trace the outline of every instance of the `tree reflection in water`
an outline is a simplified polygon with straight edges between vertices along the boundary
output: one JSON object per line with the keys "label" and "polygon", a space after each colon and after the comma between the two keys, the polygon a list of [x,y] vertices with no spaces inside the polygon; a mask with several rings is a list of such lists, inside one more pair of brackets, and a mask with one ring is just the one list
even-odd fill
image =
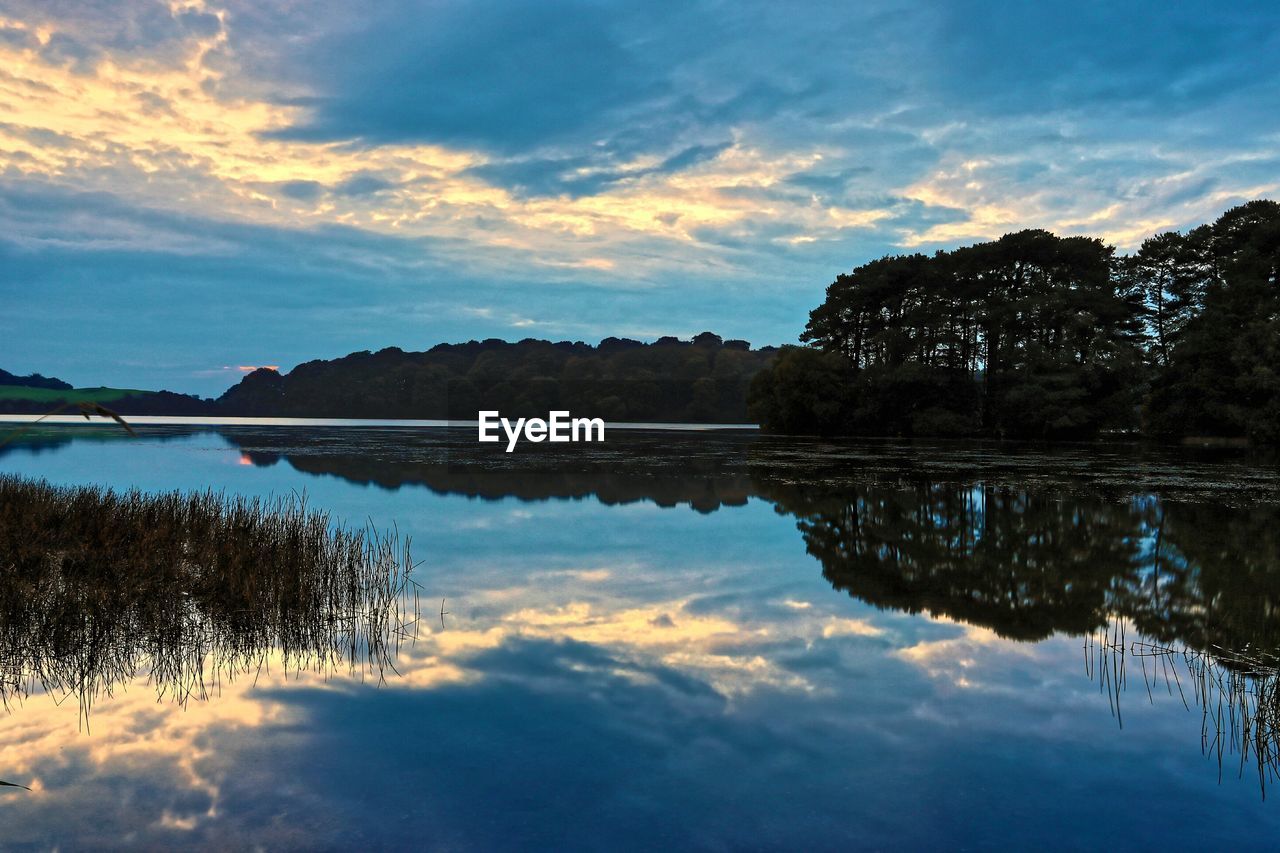
{"label": "tree reflection in water", "polygon": [[[1272,460],[1208,458],[1177,450],[1093,447],[1050,453],[1014,448],[927,447],[788,443],[725,437],[631,437],[589,455],[545,449],[516,458],[488,456],[478,465],[468,438],[429,441],[414,449],[401,442],[359,454],[338,442],[327,452],[290,453],[287,441],[260,435],[242,443],[251,462],[270,465],[284,459],[297,470],[397,488],[418,484],[440,493],[530,501],[593,496],[607,504],[643,500],[709,512],[763,498],[794,519],[806,547],[834,588],[881,609],[940,616],[989,629],[1009,640],[1032,642],[1058,635],[1084,637],[1093,651],[1087,671],[1106,693],[1119,720],[1125,659],[1136,657],[1153,701],[1157,682],[1204,711],[1203,749],[1212,756],[1239,755],[1241,772],[1252,765],[1263,784],[1280,770],[1280,680],[1275,665],[1280,650],[1280,541]],[[1112,629],[1126,625],[1128,641]]]}
{"label": "tree reflection in water", "polygon": [[[440,494],[528,501],[593,498],[608,504],[647,501],[709,513],[761,499],[793,519],[807,549],[833,587],[881,609],[948,617],[1026,643],[1061,635],[1085,638],[1089,675],[1110,698],[1116,716],[1135,659],[1151,700],[1160,689],[1204,712],[1203,749],[1221,762],[1233,754],[1265,784],[1280,768],[1280,677],[1280,528],[1274,459],[1203,457],[1183,450],[1100,445],[1049,452],[1027,448],[778,441],[740,436],[610,435],[610,442],[589,449],[544,447],[516,454],[479,453],[470,433],[364,429],[318,431],[303,441],[287,430],[225,428],[220,434],[254,466],[287,464],[298,471],[391,489],[424,487]],[[296,665],[354,655],[363,642],[383,669],[388,642],[372,638],[349,644],[352,620],[330,600],[293,596],[288,590],[310,587],[311,578],[269,573],[266,585],[243,566],[228,596],[178,575],[151,584],[131,598],[138,571],[116,584],[36,571],[31,606],[15,591],[5,600],[3,650],[9,692],[25,677],[89,697],[147,656],[168,688],[182,698],[208,689],[198,674],[207,658],[241,671],[260,665],[267,646],[279,646]],[[400,637],[399,618],[385,609],[408,572],[407,557],[388,575],[364,628],[368,637]],[[28,442],[66,440],[54,432]]]}
{"label": "tree reflection in water", "polygon": [[1238,756],[1239,772],[1255,771],[1263,789],[1280,771],[1280,638],[1276,615],[1280,597],[1280,544],[1273,507],[1194,503],[1159,497],[1070,492],[1057,487],[1021,487],[911,480],[868,484],[815,496],[813,490],[783,486],[771,492],[780,510],[795,515],[809,553],[817,558],[832,586],[882,609],[929,613],[988,628],[1009,639],[1035,641],[1057,634],[1086,637],[1086,671],[1108,697],[1118,721],[1132,660],[1137,662],[1149,700],[1161,689],[1203,712],[1202,748],[1222,766],[1226,756]]}
{"label": "tree reflection in water", "polygon": [[831,585],[878,607],[909,612],[927,611],[991,629],[1007,639],[1040,640],[1055,634],[1081,635],[1095,631],[1114,617],[1128,618],[1139,632],[1158,642],[1180,641],[1200,650],[1278,647],[1280,632],[1275,614],[1280,603],[1280,540],[1273,506],[1223,506],[1164,500],[1156,496],[1069,491],[1057,486],[1026,487],[913,480],[849,486],[820,495],[805,487],[764,488],[780,510],[795,516],[809,553],[819,560]]}

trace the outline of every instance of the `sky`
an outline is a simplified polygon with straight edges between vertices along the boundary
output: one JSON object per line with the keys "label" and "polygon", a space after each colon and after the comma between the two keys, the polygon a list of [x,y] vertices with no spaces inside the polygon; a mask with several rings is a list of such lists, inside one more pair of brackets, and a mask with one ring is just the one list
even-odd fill
{"label": "sky", "polygon": [[881,255],[955,247],[1029,227],[1102,237],[1123,252],[1162,230],[1190,228],[1248,199],[1280,196],[1280,7],[1271,2],[786,2],[537,2],[282,0],[0,0],[0,369],[56,375],[73,383],[219,394],[249,369],[395,346],[410,350],[485,337],[596,341],[610,334],[645,339],[710,331],[762,345],[794,342],[834,276]]}

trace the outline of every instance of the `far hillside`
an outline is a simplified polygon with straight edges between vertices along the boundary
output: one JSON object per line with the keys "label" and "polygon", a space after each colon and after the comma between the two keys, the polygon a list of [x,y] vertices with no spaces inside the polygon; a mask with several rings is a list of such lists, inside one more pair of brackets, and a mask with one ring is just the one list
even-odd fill
{"label": "far hillside", "polygon": [[773,360],[775,347],[752,349],[748,341],[728,340],[706,331],[688,341],[666,336],[648,344],[624,338],[606,338],[597,345],[578,342],[526,339],[516,343],[493,339],[457,344],[440,344],[424,352],[409,352],[396,348],[354,353],[340,359],[309,361],[284,374],[263,368],[250,374],[216,401],[221,413],[228,415],[363,418],[475,419],[477,409],[497,410],[505,416],[544,416],[553,408],[613,421],[747,423],[746,389],[752,378]]}
{"label": "far hillside", "polygon": [[7,387],[17,387],[35,389],[69,390],[73,387],[68,383],[56,378],[46,377],[38,373],[34,373],[26,376],[19,376],[0,369],[0,386]]}
{"label": "far hillside", "polygon": [[23,386],[0,385],[0,400],[8,401],[15,400],[25,400],[39,402],[48,404],[62,402],[72,399],[76,401],[103,403],[119,402],[127,398],[155,393],[134,389],[123,389],[103,387],[87,388],[48,389]]}
{"label": "far hillside", "polygon": [[0,369],[0,414],[44,414],[63,407],[71,407],[78,403],[93,403],[103,405],[121,414],[144,415],[186,415],[215,413],[213,401],[167,391],[153,391],[104,387],[75,388],[70,383],[37,374],[21,378]]}

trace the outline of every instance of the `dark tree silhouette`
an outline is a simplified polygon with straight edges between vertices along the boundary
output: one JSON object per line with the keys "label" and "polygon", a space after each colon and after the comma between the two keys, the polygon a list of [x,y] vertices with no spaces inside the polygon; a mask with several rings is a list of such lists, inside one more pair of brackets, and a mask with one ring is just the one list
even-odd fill
{"label": "dark tree silhouette", "polygon": [[786,352],[753,382],[748,407],[766,429],[781,432],[905,435],[979,434],[1036,438],[1089,437],[1107,430],[1146,431],[1162,436],[1247,436],[1261,443],[1280,439],[1280,204],[1257,200],[1225,212],[1214,224],[1150,237],[1133,256],[1119,257],[1100,240],[1029,230],[952,251],[880,258],[835,278],[800,339],[827,359]]}
{"label": "dark tree silhouette", "polygon": [[217,407],[224,414],[268,416],[474,419],[479,409],[495,409],[507,416],[544,416],[553,408],[614,421],[688,421],[738,423],[746,422],[746,383],[774,357],[774,348],[753,349],[744,341],[723,342],[719,336],[705,331],[690,342],[668,337],[651,344],[608,337],[597,346],[579,342],[526,339],[514,344],[495,339],[438,345],[425,352],[406,352],[397,348],[355,353],[339,359],[304,363],[286,374],[260,369],[221,396]]}
{"label": "dark tree silhouette", "polygon": [[1191,316],[1179,331],[1164,369],[1156,371],[1146,409],[1146,426],[1151,433],[1173,436],[1191,434],[1246,436],[1260,442],[1280,442],[1280,203],[1257,200],[1229,211],[1211,226],[1193,230],[1186,238],[1188,259],[1182,266],[1184,299],[1191,307]]}

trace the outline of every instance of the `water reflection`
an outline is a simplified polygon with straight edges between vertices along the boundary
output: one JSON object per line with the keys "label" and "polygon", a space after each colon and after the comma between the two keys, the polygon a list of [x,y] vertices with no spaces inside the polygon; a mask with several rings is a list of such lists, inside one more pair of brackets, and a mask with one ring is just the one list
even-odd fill
{"label": "water reflection", "polygon": [[[1133,687],[1154,704],[1158,695],[1165,701],[1177,701],[1189,710],[1194,707],[1201,712],[1201,750],[1216,761],[1220,782],[1225,768],[1243,776],[1252,771],[1265,798],[1268,785],[1280,777],[1280,656],[1271,651],[1249,648],[1238,650],[1215,646],[1211,652],[1165,645],[1144,639],[1130,639],[1123,620],[1118,620],[1085,640],[1086,672],[1107,696],[1112,713],[1123,726],[1124,706],[1131,676],[1141,685]],[[1232,758],[1238,761],[1231,769]]]}
{"label": "water reflection", "polygon": [[1280,552],[1275,506],[1191,503],[1152,494],[1064,493],[1061,488],[913,481],[828,490],[784,487],[774,493],[779,511],[795,515],[808,552],[819,560],[831,585],[879,608],[948,617],[1017,641],[1037,641],[1061,634],[1087,637],[1087,672],[1107,695],[1116,718],[1122,722],[1121,701],[1127,685],[1125,661],[1137,660],[1148,700],[1158,688],[1202,712],[1201,748],[1223,766],[1224,755],[1239,757],[1238,773],[1256,773],[1262,793],[1280,771]]}
{"label": "water reflection", "polygon": [[417,485],[439,494],[494,500],[511,497],[525,502],[591,497],[607,505],[649,501],[663,507],[686,505],[703,513],[761,498],[795,520],[805,545],[832,586],[879,608],[939,615],[992,629],[1001,637],[1032,641],[1058,634],[1085,635],[1116,617],[1131,619],[1138,631],[1158,642],[1183,642],[1195,648],[1280,648],[1280,516],[1273,501],[1280,483],[1269,463],[1236,456],[1216,459],[1122,447],[1112,451],[1115,458],[1096,460],[1097,450],[1020,457],[961,448],[931,456],[932,471],[903,471],[901,446],[882,452],[827,446],[801,449],[756,438],[636,436],[605,452],[552,451],[532,456],[477,455],[467,438],[385,446],[310,443],[301,449],[288,434],[252,435],[227,435],[254,466],[285,462],[297,471],[392,489]]}
{"label": "water reflection", "polygon": [[[645,501],[709,512],[759,497],[796,520],[797,530],[831,586],[879,609],[939,617],[990,630],[999,638],[1036,642],[1058,635],[1107,638],[1106,626],[1123,623],[1132,627],[1129,654],[1169,672],[1170,660],[1180,662],[1195,700],[1205,715],[1204,749],[1221,759],[1225,749],[1256,770],[1263,782],[1277,771],[1280,695],[1271,662],[1280,650],[1280,536],[1275,505],[1256,497],[1275,486],[1265,461],[1153,451],[1151,457],[1124,447],[1128,473],[1059,455],[1056,469],[1036,471],[1036,485],[1025,485],[1026,460],[960,449],[950,471],[904,472],[900,461],[838,449],[819,461],[758,439],[708,438],[682,445],[687,452],[663,453],[656,438],[632,437],[624,452],[594,456],[552,452],[518,460],[499,459],[484,467],[462,464],[469,447],[435,443],[428,458],[370,459],[350,453],[290,453],[282,435],[275,450],[261,436],[244,442],[246,457],[258,465],[285,461],[299,471],[396,488],[416,483],[438,493],[529,501],[593,496],[605,504]],[[1108,677],[1107,663],[1124,662],[1112,654],[1088,672],[1110,686],[1123,687],[1123,672]],[[1214,502],[1197,499],[1217,482],[1221,493]],[[1134,491],[1134,478],[1150,480],[1157,491]],[[1213,468],[1212,479],[1186,469],[1197,465]],[[1124,646],[1113,638],[1100,644],[1114,652]]]}
{"label": "water reflection", "polygon": [[383,679],[418,618],[409,546],[393,532],[345,528],[300,500],[226,499],[210,492],[157,494],[105,491],[95,488],[58,489],[48,485],[0,475],[0,701],[7,707],[34,692],[74,699],[87,726],[93,701],[144,674],[161,697],[182,705],[219,691],[224,681],[264,669],[270,659],[286,673],[308,670],[324,676],[340,668],[348,674]]}
{"label": "water reflection", "polygon": [[723,506],[743,506],[754,493],[746,455],[755,438],[731,435],[682,435],[638,432],[622,436],[606,446],[562,448],[532,445],[533,450],[517,454],[480,454],[470,433],[443,431],[433,435],[386,434],[380,441],[335,434],[300,449],[290,433],[228,433],[227,438],[242,449],[242,460],[256,466],[270,466],[282,462],[304,474],[336,476],[346,481],[394,490],[408,486],[423,486],[438,494],[497,500],[510,497],[523,501],[591,498],[607,506],[647,501],[663,507],[686,505],[702,513],[713,512]]}
{"label": "water reflection", "polygon": [[[1280,530],[1274,497],[1279,485],[1270,459],[1120,446],[1067,448],[1047,456],[1033,448],[933,447],[924,455],[905,445],[795,445],[750,435],[616,434],[612,442],[584,449],[545,445],[521,454],[481,453],[466,431],[326,430],[300,438],[294,429],[223,429],[221,435],[240,451],[242,462],[262,468],[283,464],[308,476],[325,476],[390,490],[421,486],[438,495],[527,502],[591,498],[607,506],[647,502],[663,507],[687,506],[703,514],[761,499],[794,520],[805,546],[833,587],[879,609],[940,617],[990,629],[999,637],[1022,641],[1092,634],[1116,619],[1127,620],[1138,633],[1156,643],[1180,643],[1198,651],[1280,648]],[[41,451],[73,441],[121,441],[118,431],[48,429],[24,438],[18,446]],[[157,440],[174,440],[201,430],[152,427]]]}
{"label": "water reflection", "polygon": [[[113,844],[107,829],[56,830],[58,816],[81,808],[114,833],[126,830],[90,798],[128,779],[130,820],[146,843],[424,846],[455,847],[593,847],[624,832],[635,844],[738,847],[921,848],[942,838],[975,847],[1027,847],[1052,827],[1085,844],[1239,843],[1240,827],[1280,829],[1251,785],[1260,726],[1250,722],[1246,787],[1227,760],[1222,786],[1200,755],[1196,689],[1152,705],[1135,674],[1166,665],[1185,651],[1257,685],[1260,672],[1230,662],[1241,649],[1275,650],[1277,477],[1266,461],[1129,448],[1013,452],[968,445],[801,444],[728,436],[633,435],[581,453],[477,454],[469,437],[389,430],[240,430],[168,433],[166,442],[87,446],[82,438],[38,456],[20,450],[0,460],[9,469],[159,486],[190,481],[256,493],[300,488],[344,518],[394,521],[414,536],[430,615],[382,690],[308,678],[225,685],[221,696],[163,716],[134,686],[98,702],[92,740],[55,730],[43,706],[19,708],[0,730],[0,770],[31,771],[45,793],[3,802],[32,845],[71,838]],[[1082,672],[1080,644],[1119,622],[1126,626],[1123,649],[1150,652],[1116,677],[1095,662]],[[1134,790],[1161,789],[1164,799],[1140,820],[1113,810],[1083,828],[1078,817]],[[1239,755],[1246,741],[1222,703],[1225,756]],[[1105,701],[1115,683],[1128,684],[1120,731]],[[433,604],[447,594],[450,616],[441,630]],[[181,470],[154,472],[164,458],[181,458]],[[1217,716],[1203,744],[1212,757]]]}
{"label": "water reflection", "polygon": [[1081,635],[1095,631],[1115,617],[1130,620],[1138,632],[1158,642],[1181,642],[1200,650],[1280,647],[1280,544],[1275,507],[1190,504],[1154,495],[1065,494],[1058,488],[1035,488],[915,481],[830,491],[790,488],[775,495],[779,510],[794,515],[809,552],[818,559],[831,585],[876,606],[911,612],[928,612],[987,627],[1011,639],[1038,640],[1059,633]]}

